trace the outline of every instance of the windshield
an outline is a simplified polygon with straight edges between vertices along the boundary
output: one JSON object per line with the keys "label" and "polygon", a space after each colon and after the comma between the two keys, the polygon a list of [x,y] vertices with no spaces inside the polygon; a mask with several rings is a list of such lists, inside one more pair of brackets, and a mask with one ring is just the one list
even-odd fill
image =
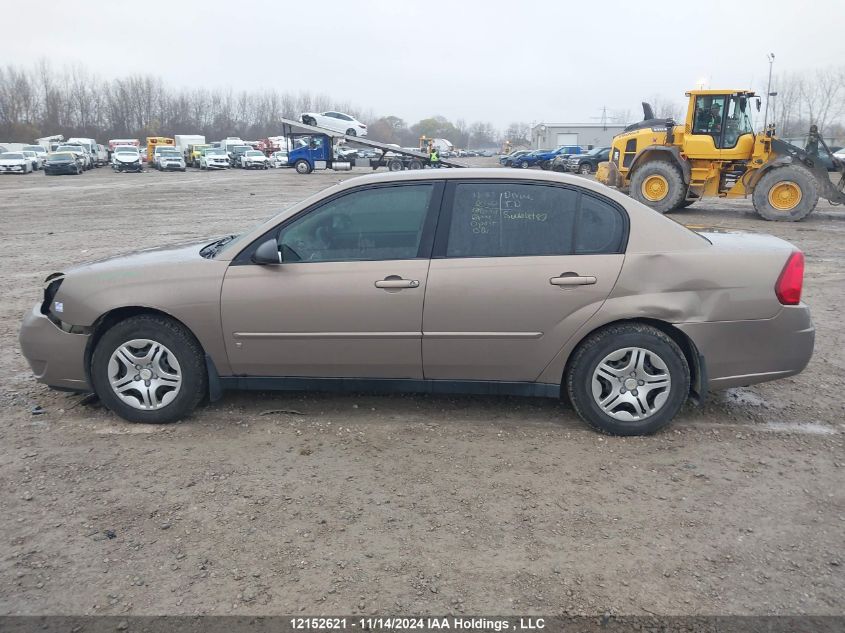
{"label": "windshield", "polygon": [[223,150],[219,149],[207,149],[205,153],[206,156],[211,155],[224,155],[227,153]]}
{"label": "windshield", "polygon": [[244,152],[251,149],[251,147],[249,146],[234,146],[232,149],[233,152]]}
{"label": "windshield", "polygon": [[43,147],[39,146],[26,146],[22,149],[25,151],[30,151],[38,153],[39,152],[44,152],[46,151]]}
{"label": "windshield", "polygon": [[167,157],[179,157],[180,155],[179,151],[173,150],[166,150],[159,152],[160,156]]}
{"label": "windshield", "polygon": [[74,160],[73,154],[69,153],[58,153],[54,154],[50,154],[47,158],[49,162],[70,162]]}
{"label": "windshield", "polygon": [[0,159],[22,159],[24,158],[23,154],[19,153],[2,153],[4,154],[0,154]]}
{"label": "windshield", "polygon": [[262,152],[254,150],[250,151],[247,151],[245,154],[248,156],[263,156]]}

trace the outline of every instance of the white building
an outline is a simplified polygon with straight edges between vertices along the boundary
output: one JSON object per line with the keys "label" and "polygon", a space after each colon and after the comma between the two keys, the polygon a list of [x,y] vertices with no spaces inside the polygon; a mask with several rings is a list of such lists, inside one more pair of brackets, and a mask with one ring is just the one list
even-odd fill
{"label": "white building", "polygon": [[531,128],[531,141],[533,149],[553,149],[563,145],[578,145],[584,148],[601,147],[609,146],[613,137],[622,132],[626,126],[622,124],[574,124],[552,123],[538,123]]}

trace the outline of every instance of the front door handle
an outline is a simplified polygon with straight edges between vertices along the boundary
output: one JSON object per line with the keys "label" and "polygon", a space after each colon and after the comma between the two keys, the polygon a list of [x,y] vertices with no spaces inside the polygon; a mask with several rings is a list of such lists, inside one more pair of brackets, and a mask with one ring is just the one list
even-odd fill
{"label": "front door handle", "polygon": [[391,275],[382,280],[375,281],[374,284],[376,288],[391,289],[414,288],[419,287],[420,283],[418,280],[414,280],[404,279],[395,275]]}
{"label": "front door handle", "polygon": [[597,279],[593,276],[582,276],[572,272],[566,272],[557,277],[550,278],[549,282],[551,285],[568,287],[575,286],[592,285],[596,283]]}

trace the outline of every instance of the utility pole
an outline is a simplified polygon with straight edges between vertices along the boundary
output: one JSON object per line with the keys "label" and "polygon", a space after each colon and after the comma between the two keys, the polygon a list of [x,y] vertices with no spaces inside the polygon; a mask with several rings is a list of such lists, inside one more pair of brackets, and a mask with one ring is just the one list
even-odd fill
{"label": "utility pole", "polygon": [[764,115],[764,121],[763,132],[765,135],[767,129],[769,105],[770,99],[778,93],[771,92],[772,70],[773,64],[775,57],[774,53],[769,53],[767,56],[769,63],[769,69],[767,89],[767,94],[766,105]]}

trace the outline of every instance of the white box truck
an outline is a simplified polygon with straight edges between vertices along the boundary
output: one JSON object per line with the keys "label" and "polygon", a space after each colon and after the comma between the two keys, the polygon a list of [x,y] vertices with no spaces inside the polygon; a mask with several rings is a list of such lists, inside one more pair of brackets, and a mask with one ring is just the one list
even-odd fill
{"label": "white box truck", "polygon": [[188,156],[187,154],[189,145],[201,145],[207,143],[204,135],[178,135],[174,135],[175,146],[186,159],[187,162]]}

